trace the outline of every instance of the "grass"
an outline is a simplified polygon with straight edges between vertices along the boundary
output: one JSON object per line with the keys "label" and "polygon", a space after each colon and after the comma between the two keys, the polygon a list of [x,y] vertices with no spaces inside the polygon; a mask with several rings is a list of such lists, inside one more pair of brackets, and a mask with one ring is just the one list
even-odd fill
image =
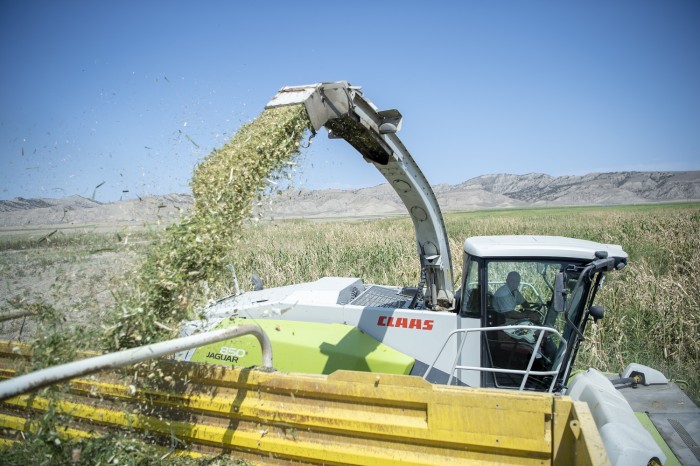
{"label": "grass", "polygon": [[[618,372],[627,362],[638,362],[659,368],[674,378],[687,380],[694,398],[699,399],[700,382],[694,368],[700,367],[700,293],[697,286],[700,272],[700,203],[638,206],[530,209],[446,214],[446,226],[449,233],[456,283],[461,277],[463,240],[470,236],[500,234],[537,234],[558,235],[621,244],[630,255],[629,266],[622,271],[610,274],[598,300],[606,309],[606,318],[598,325],[589,327],[589,337],[579,354],[577,366]],[[234,264],[243,289],[252,287],[245,278],[256,273],[270,287],[315,280],[324,276],[358,276],[367,282],[397,285],[415,285],[420,279],[412,224],[407,217],[376,220],[331,222],[283,221],[247,224],[238,236],[230,238],[224,261],[210,263],[220,274],[210,274],[205,287],[200,279],[195,282],[202,292],[183,308],[190,313],[208,300],[233,292],[233,285],[225,264]],[[35,276],[45,270],[59,270],[67,282],[49,289],[46,296],[59,302],[65,293],[80,304],[77,289],[89,294],[99,287],[111,289],[120,304],[110,319],[118,319],[131,312],[135,318],[143,317],[144,308],[120,296],[127,293],[134,300],[134,288],[104,284],[99,271],[81,275],[80,267],[83,262],[93,260],[106,248],[120,256],[131,256],[131,263],[141,257],[151,260],[145,243],[151,241],[158,248],[167,243],[168,233],[147,233],[126,245],[113,234],[76,235],[47,243],[24,243],[16,239],[0,238],[0,270],[19,281],[23,272]],[[176,328],[183,311],[179,308],[156,318],[163,326]],[[32,304],[38,296],[8,295],[16,308]],[[138,270],[121,281],[135,284]],[[70,317],[70,310],[56,304],[59,308]],[[153,325],[153,320],[143,319],[146,325]]]}
{"label": "grass", "polygon": [[25,441],[15,443],[10,447],[2,450],[3,466],[25,466],[29,464],[37,466],[92,465],[151,466],[175,465],[180,466],[246,466],[251,463],[225,456],[210,458],[192,458],[185,456],[169,455],[167,449],[143,441],[128,434],[114,433],[98,437],[73,441],[64,441],[53,429],[50,418],[43,426],[39,420],[39,435],[29,435]]}

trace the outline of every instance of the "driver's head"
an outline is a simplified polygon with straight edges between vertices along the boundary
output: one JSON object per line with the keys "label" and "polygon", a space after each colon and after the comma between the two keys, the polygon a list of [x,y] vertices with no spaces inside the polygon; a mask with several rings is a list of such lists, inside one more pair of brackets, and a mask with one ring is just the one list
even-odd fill
{"label": "driver's head", "polygon": [[521,280],[520,274],[516,271],[511,271],[507,276],[506,281],[507,287],[512,291],[516,290],[519,287]]}

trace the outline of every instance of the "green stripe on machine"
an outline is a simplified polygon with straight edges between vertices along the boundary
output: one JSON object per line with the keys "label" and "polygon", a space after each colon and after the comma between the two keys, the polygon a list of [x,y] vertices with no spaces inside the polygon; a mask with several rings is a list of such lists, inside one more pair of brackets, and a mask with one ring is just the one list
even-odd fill
{"label": "green stripe on machine", "polygon": [[[414,359],[382,343],[355,327],[339,324],[262,319],[253,321],[249,319],[234,318],[223,320],[215,329],[223,329],[234,325],[251,324],[259,325],[268,335],[272,343],[275,369],[285,372],[298,372],[314,374],[330,374],[339,369],[396,374],[409,374],[414,364]],[[261,365],[262,357],[259,343],[254,337],[245,336],[197,348],[190,361],[211,364],[248,367]]]}

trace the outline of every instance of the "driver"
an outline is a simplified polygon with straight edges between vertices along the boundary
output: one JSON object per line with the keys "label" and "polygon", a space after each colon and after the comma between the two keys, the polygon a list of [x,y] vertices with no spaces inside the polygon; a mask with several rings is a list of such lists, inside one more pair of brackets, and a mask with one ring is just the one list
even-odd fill
{"label": "driver", "polygon": [[534,322],[539,322],[540,316],[537,312],[525,310],[516,312],[515,308],[519,305],[526,307],[531,307],[530,303],[527,302],[520,292],[519,289],[521,278],[520,274],[516,271],[512,271],[508,273],[505,284],[498,289],[494,295],[493,304],[495,310],[509,319],[526,320],[530,320]]}

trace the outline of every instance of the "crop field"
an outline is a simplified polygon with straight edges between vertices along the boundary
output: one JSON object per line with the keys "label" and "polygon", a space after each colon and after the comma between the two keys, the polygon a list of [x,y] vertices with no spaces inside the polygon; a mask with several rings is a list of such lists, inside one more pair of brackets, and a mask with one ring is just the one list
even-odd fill
{"label": "crop field", "polygon": [[[135,313],[144,322],[137,332],[129,335],[135,342],[156,338],[147,329],[177,328],[177,319],[195,313],[198,305],[233,292],[233,283],[224,267],[233,264],[243,290],[253,288],[248,278],[256,273],[268,287],[314,280],[324,276],[357,276],[369,283],[415,285],[420,281],[412,224],[408,217],[373,220],[247,222],[224,256],[209,264],[223,268],[216,281],[195,280],[185,305],[169,319],[132,308],[139,298],[139,281],[148,276],[149,256],[166,241],[172,241],[172,230],[149,230],[128,234],[124,232],[58,233],[51,238],[0,236],[1,313],[27,308],[35,315],[0,323],[1,338],[33,342],[39,363],[29,369],[74,359],[77,349],[113,349],[116,322],[127,320]],[[606,308],[605,318],[597,325],[590,325],[576,364],[579,369],[590,367],[617,373],[630,361],[654,366],[684,386],[694,400],[700,399],[700,315],[698,282],[700,268],[700,203],[637,206],[521,209],[446,214],[456,283],[461,279],[463,240],[470,236],[501,234],[533,234],[562,235],[622,245],[630,256],[629,266],[620,272],[610,274],[597,300]],[[17,453],[18,462],[46,447],[35,444]],[[99,442],[84,446],[86,451],[103,448],[107,457],[115,452]]]}
{"label": "crop field", "polygon": [[[629,362],[648,364],[665,371],[670,377],[686,381],[696,400],[700,391],[697,369],[700,365],[700,293],[698,286],[700,267],[700,204],[670,204],[649,206],[558,208],[484,211],[446,214],[456,283],[461,279],[463,240],[470,236],[500,234],[535,234],[558,235],[621,244],[630,256],[629,266],[621,272],[609,274],[598,301],[607,309],[604,321],[588,327],[588,338],[578,357],[578,368],[591,367],[616,372]],[[48,307],[73,329],[84,326],[97,339],[104,331],[105,323],[124,311],[120,297],[128,293],[151,246],[166,234],[161,230],[126,236],[118,233],[66,234],[49,241],[3,237],[0,241],[0,266],[4,299],[2,310]],[[416,285],[420,279],[412,222],[406,217],[376,220],[319,222],[283,221],[248,224],[220,265],[223,269],[230,262],[235,268],[243,289],[252,287],[247,278],[256,273],[267,287],[310,281],[326,276],[357,276],[369,283]],[[218,283],[198,282],[197,306],[233,291],[233,284],[226,273]],[[31,339],[36,318],[0,323],[3,338]],[[80,342],[94,349],[95,342]],[[172,320],[163,325],[177,325]]]}

